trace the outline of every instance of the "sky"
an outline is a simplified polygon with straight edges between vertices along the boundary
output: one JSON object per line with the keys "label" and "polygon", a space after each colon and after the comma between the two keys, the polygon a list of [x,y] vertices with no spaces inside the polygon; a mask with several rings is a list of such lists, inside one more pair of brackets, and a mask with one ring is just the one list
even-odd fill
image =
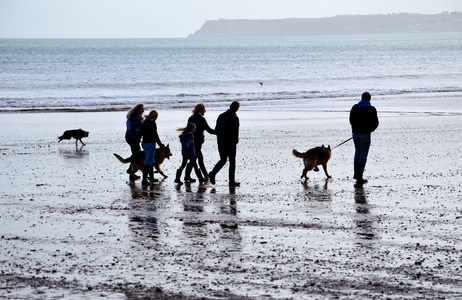
{"label": "sky", "polygon": [[271,19],[294,18],[315,18],[332,17],[338,15],[358,15],[400,13],[438,14],[445,11],[462,11],[462,0],[302,0],[114,0],[0,0],[0,38],[182,38],[197,31],[207,20],[230,19]]}

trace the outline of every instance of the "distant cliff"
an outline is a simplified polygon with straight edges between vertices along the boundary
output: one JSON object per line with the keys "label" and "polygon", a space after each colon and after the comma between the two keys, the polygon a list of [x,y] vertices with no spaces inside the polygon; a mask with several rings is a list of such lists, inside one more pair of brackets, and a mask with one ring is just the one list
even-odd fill
{"label": "distant cliff", "polygon": [[462,12],[444,12],[440,14],[428,15],[403,13],[383,15],[349,15],[324,18],[303,19],[299,18],[268,20],[228,20],[224,19],[218,20],[206,21],[201,28],[189,37],[247,37],[270,36],[299,36],[322,35],[346,35],[369,34],[394,34],[417,33],[462,32]]}

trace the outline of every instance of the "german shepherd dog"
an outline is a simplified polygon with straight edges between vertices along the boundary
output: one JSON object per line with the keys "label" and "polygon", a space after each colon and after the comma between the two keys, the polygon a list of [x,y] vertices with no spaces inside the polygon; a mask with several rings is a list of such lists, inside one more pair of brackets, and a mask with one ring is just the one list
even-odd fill
{"label": "german shepherd dog", "polygon": [[[134,175],[139,170],[143,170],[145,160],[146,156],[144,151],[140,151],[125,159],[119,155],[114,152],[114,156],[121,162],[125,164],[127,163],[131,163],[130,168],[131,169],[130,176],[130,180],[133,181],[140,178]],[[161,165],[167,157],[168,160],[172,154],[168,145],[163,148],[165,149],[160,148],[156,148],[155,155],[155,164],[154,162],[155,173],[160,173],[165,179],[169,177],[160,169],[160,165]]]}
{"label": "german shepherd dog", "polygon": [[79,130],[68,130],[64,132],[62,136],[58,137],[59,140],[58,143],[62,141],[63,139],[68,140],[69,140],[72,138],[76,139],[76,147],[77,145],[79,140],[82,144],[83,145],[85,145],[85,143],[83,143],[82,138],[87,137],[88,137],[89,133],[88,131],[85,131],[81,129],[77,129]]}
{"label": "german shepherd dog", "polygon": [[305,153],[301,153],[294,149],[292,152],[294,156],[298,157],[303,159],[304,164],[304,168],[301,177],[301,179],[305,178],[305,184],[308,179],[307,172],[312,170],[318,172],[319,170],[318,165],[322,165],[325,173],[328,178],[332,177],[328,174],[327,167],[327,163],[331,156],[331,149],[329,145],[326,149],[323,144],[321,147],[317,147],[310,149]]}

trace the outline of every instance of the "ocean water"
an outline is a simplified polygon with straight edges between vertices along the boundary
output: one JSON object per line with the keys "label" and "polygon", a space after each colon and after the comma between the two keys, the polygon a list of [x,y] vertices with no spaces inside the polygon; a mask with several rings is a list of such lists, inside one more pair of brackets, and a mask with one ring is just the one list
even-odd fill
{"label": "ocean water", "polygon": [[442,34],[390,35],[240,38],[180,39],[0,39],[0,111],[37,110],[124,110],[140,102],[152,107],[165,107],[192,106],[197,103],[220,103],[232,101],[303,101],[358,98],[363,91],[368,90],[375,96],[388,97],[418,98],[427,95],[437,98],[450,94],[457,97],[462,96],[462,33]]}

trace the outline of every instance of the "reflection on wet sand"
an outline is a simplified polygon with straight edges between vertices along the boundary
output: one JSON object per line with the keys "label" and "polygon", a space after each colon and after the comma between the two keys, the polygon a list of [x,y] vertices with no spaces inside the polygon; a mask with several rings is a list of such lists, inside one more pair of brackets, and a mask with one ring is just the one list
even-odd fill
{"label": "reflection on wet sand", "polygon": [[328,211],[332,211],[331,203],[332,205],[332,192],[328,189],[328,185],[331,179],[325,179],[323,186],[318,183],[311,185],[308,183],[302,183],[304,191],[304,201],[305,205],[309,205],[311,209],[312,208],[316,208],[316,210]]}
{"label": "reflection on wet sand", "polygon": [[[158,246],[164,250],[169,247],[176,247],[176,244],[180,243],[187,248],[190,255],[203,255],[202,251],[206,248],[208,252],[217,254],[222,253],[238,252],[242,250],[239,220],[237,205],[237,197],[235,188],[230,188],[229,193],[218,193],[206,185],[185,184],[177,186],[173,193],[162,186],[162,183],[143,189],[135,181],[129,184],[131,194],[129,215],[130,219],[129,226],[135,238],[135,242],[152,249]],[[182,205],[182,211],[171,210],[178,204]],[[168,239],[161,238],[168,236]]]}
{"label": "reflection on wet sand", "polygon": [[355,215],[355,219],[354,221],[356,225],[357,229],[356,233],[359,238],[365,240],[372,240],[378,238],[374,232],[374,229],[372,217],[370,214],[370,208],[367,199],[367,197],[362,184],[355,184],[355,191],[354,198],[356,206],[356,210],[357,214]]}
{"label": "reflection on wet sand", "polygon": [[235,251],[240,251],[242,247],[237,215],[237,205],[236,201],[235,188],[230,188],[230,194],[217,194],[213,188],[207,193],[207,186],[199,186],[195,191],[186,185],[185,190],[177,189],[177,197],[183,204],[184,212],[184,216],[181,220],[183,223],[183,231],[187,240],[183,241],[192,245],[200,245],[206,247],[210,251],[222,251],[226,252]]}
{"label": "reflection on wet sand", "polygon": [[162,180],[159,184],[143,188],[135,182],[129,182],[131,196],[130,203],[130,211],[129,215],[130,223],[130,228],[134,234],[139,239],[135,240],[144,245],[148,243],[148,239],[156,241],[158,240],[160,233],[158,222],[158,206],[157,201],[162,201],[168,199],[168,193],[163,192]]}
{"label": "reflection on wet sand", "polygon": [[183,221],[183,231],[186,237],[191,238],[206,238],[208,234],[207,223],[196,215],[204,212],[204,194],[207,189],[200,185],[196,192],[193,192],[193,188],[191,186],[188,182],[185,186],[185,190],[184,193],[181,189],[181,185],[177,185],[177,196],[183,205],[183,208],[185,213],[184,218],[180,219]]}
{"label": "reflection on wet sand", "polygon": [[73,149],[59,149],[59,154],[63,156],[66,159],[79,159],[87,157],[89,154],[89,150],[88,152],[86,148],[84,151],[83,147],[86,145],[81,145],[83,146],[75,146],[75,148]]}

